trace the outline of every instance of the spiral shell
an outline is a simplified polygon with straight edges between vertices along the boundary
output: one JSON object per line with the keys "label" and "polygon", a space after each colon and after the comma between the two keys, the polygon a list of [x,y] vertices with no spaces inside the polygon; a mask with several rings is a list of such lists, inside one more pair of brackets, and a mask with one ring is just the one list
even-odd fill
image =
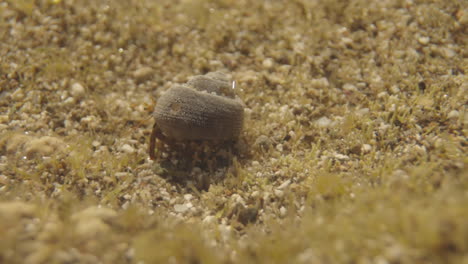
{"label": "spiral shell", "polygon": [[205,75],[192,77],[185,85],[174,85],[159,98],[155,107],[154,116],[156,124],[165,136],[171,138],[178,140],[235,140],[240,134],[243,128],[244,112],[244,105],[240,98],[236,96],[232,84],[223,73],[217,72],[213,72]]}

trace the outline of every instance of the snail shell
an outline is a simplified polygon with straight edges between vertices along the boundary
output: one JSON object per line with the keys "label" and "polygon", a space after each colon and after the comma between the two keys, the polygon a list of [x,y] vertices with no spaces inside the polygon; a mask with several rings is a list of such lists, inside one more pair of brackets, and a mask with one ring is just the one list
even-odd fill
{"label": "snail shell", "polygon": [[215,72],[202,76],[195,76],[185,85],[174,85],[161,96],[157,101],[154,114],[156,124],[164,135],[170,138],[181,140],[234,140],[239,136],[243,126],[244,112],[244,104],[235,94],[231,84],[224,74],[219,72]]}
{"label": "snail shell", "polygon": [[235,99],[238,96],[235,94],[235,90],[232,84],[223,73],[219,72],[212,72],[205,75],[201,75],[192,77],[187,83],[188,86],[190,86],[199,91],[205,91],[209,93],[213,93],[218,95],[222,95],[229,98]]}

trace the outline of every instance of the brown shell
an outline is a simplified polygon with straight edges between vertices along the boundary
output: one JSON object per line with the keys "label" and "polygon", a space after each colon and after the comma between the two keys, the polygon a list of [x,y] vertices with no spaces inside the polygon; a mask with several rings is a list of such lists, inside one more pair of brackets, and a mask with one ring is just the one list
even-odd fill
{"label": "brown shell", "polygon": [[[232,140],[238,138],[243,126],[244,110],[244,106],[242,102],[239,98],[233,98],[215,94],[216,86],[224,87],[224,84],[219,85],[217,81],[211,83],[209,78],[202,77],[198,81],[187,84],[192,86],[174,85],[168,90],[158,99],[154,113],[155,121],[162,133],[168,137],[180,140]],[[208,89],[203,89],[203,81],[205,85]],[[197,86],[197,91],[193,86]]]}

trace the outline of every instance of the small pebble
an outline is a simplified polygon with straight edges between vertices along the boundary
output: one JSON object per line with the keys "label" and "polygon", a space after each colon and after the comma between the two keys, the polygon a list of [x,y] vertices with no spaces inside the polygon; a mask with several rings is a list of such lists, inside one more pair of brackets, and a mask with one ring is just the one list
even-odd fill
{"label": "small pebble", "polygon": [[398,86],[396,85],[394,85],[390,87],[390,91],[394,94],[396,94],[400,93],[400,90]]}
{"label": "small pebble", "polygon": [[135,151],[135,149],[128,144],[124,144],[121,148],[122,151],[128,153],[134,153]]}
{"label": "small pebble", "polygon": [[349,156],[341,154],[335,154],[334,157],[339,160],[349,160]]}
{"label": "small pebble", "polygon": [[321,128],[325,128],[331,126],[332,122],[329,118],[325,117],[322,117],[316,121],[317,125]]}
{"label": "small pebble", "polygon": [[381,92],[377,94],[378,99],[379,98],[382,98],[388,95],[388,93],[384,91],[385,92]]}
{"label": "small pebble", "polygon": [[274,63],[272,59],[270,58],[268,58],[264,60],[262,64],[264,68],[269,69],[273,67]]}
{"label": "small pebble", "polygon": [[139,83],[143,82],[147,80],[152,76],[153,70],[151,67],[141,67],[133,72],[133,76],[136,80]]}
{"label": "small pebble", "polygon": [[85,90],[83,86],[79,83],[73,83],[71,87],[71,92],[70,90],[71,95],[75,97],[80,98],[85,94]]}
{"label": "small pebble", "polygon": [[283,149],[283,144],[277,144],[275,148],[276,148],[277,151],[282,152],[283,152],[284,148]]}
{"label": "small pebble", "polygon": [[423,36],[425,37],[420,37],[418,38],[418,42],[423,45],[427,45],[429,43],[430,39],[429,37]]}
{"label": "small pebble", "polygon": [[66,105],[70,105],[75,103],[75,99],[72,97],[68,97],[63,103]]}
{"label": "small pebble", "polygon": [[357,115],[362,116],[368,114],[370,110],[368,109],[370,108],[363,108],[356,111],[356,113]]}
{"label": "small pebble", "polygon": [[283,206],[282,206],[279,211],[280,211],[280,215],[281,217],[285,217],[287,213],[287,209]]}
{"label": "small pebble", "polygon": [[283,182],[278,188],[278,189],[282,190],[286,188],[290,185],[291,181],[292,180],[287,180]]}
{"label": "small pebble", "polygon": [[457,55],[456,51],[452,50],[454,49],[446,48],[441,48],[441,54],[445,57],[443,58],[449,59],[455,57]]}
{"label": "small pebble", "polygon": [[361,149],[363,153],[369,153],[372,149],[371,145],[367,144],[363,144],[362,147],[362,149]]}
{"label": "small pebble", "polygon": [[284,192],[281,190],[278,189],[274,190],[274,193],[276,197],[281,198],[284,196]]}
{"label": "small pebble", "polygon": [[175,207],[174,208],[175,212],[179,213],[183,213],[187,211],[190,208],[185,204],[177,204],[173,206]]}
{"label": "small pebble", "polygon": [[118,172],[113,175],[117,178],[121,178],[129,176],[130,174],[126,172]]}
{"label": "small pebble", "polygon": [[191,194],[186,194],[185,193],[184,198],[186,201],[190,201],[193,197],[193,195]]}
{"label": "small pebble", "polygon": [[343,86],[343,90],[348,91],[357,91],[356,85],[355,87],[353,84],[344,84]]}
{"label": "small pebble", "polygon": [[448,113],[447,118],[451,119],[455,119],[459,117],[459,112],[456,110],[452,110],[452,111]]}
{"label": "small pebble", "polygon": [[311,80],[311,81],[310,85],[315,88],[325,88],[329,87],[329,83],[327,78],[318,78],[320,79],[315,79]]}

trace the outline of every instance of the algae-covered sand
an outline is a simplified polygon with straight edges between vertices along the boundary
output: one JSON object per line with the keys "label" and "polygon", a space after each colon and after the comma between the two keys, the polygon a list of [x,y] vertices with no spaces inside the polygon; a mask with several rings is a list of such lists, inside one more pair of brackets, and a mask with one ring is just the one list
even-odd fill
{"label": "algae-covered sand", "polygon": [[[461,0],[388,0],[378,1],[356,0],[267,0],[263,1],[231,0],[130,0],[109,1],[75,0],[6,0],[0,5],[0,263],[445,263],[468,263],[468,173],[467,138],[468,2]],[[192,76],[220,70],[229,73],[236,82],[239,95],[245,103],[245,127],[235,148],[217,149],[230,157],[219,160],[210,148],[187,158],[169,149],[153,162],[147,158],[148,139],[153,123],[152,112],[158,97],[173,84],[184,83]]]}

